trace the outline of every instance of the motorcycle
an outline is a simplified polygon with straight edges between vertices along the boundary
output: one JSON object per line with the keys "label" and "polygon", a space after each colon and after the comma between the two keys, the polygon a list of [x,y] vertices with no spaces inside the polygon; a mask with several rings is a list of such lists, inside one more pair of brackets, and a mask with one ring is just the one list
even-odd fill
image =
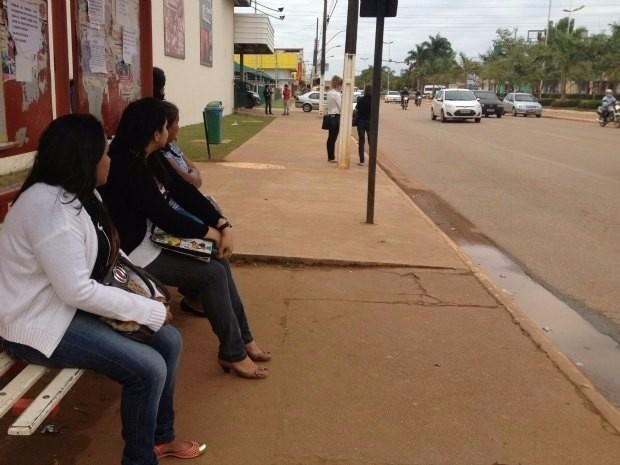
{"label": "motorcycle", "polygon": [[415,105],[419,107],[422,103],[422,99],[421,95],[417,95],[415,99]]}
{"label": "motorcycle", "polygon": [[404,95],[401,102],[401,106],[403,110],[407,110],[408,106],[409,97],[405,95],[405,97]]}
{"label": "motorcycle", "polygon": [[617,101],[613,106],[606,106],[607,113],[604,119],[603,114],[604,106],[599,106],[597,113],[598,113],[599,117],[598,122],[601,127],[605,127],[609,123],[615,123],[615,128],[620,128],[620,102]]}

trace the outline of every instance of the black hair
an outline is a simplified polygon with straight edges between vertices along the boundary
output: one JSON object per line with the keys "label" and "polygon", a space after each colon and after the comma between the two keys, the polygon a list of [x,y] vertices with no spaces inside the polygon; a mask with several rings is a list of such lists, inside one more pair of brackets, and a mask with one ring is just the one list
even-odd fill
{"label": "black hair", "polygon": [[164,101],[165,95],[164,87],[165,89],[166,79],[165,74],[163,70],[157,67],[153,67],[153,97]]}
{"label": "black hair", "polygon": [[164,101],[165,111],[166,109],[166,113],[167,129],[168,127],[169,129],[179,116],[179,111],[178,107],[174,104],[168,101]]}
{"label": "black hair", "polygon": [[41,135],[32,168],[21,188],[16,199],[31,186],[37,183],[44,183],[54,186],[59,186],[68,192],[75,195],[74,199],[78,199],[83,204],[92,197],[96,184],[97,166],[104,153],[106,146],[106,141],[104,129],[100,121],[91,114],[70,114],[58,118],[51,122]]}
{"label": "black hair", "polygon": [[144,160],[146,156],[145,149],[153,137],[155,132],[162,130],[166,123],[166,108],[163,101],[151,97],[147,97],[133,102],[128,105],[123,112],[114,138],[110,146],[110,153],[115,154],[123,152],[129,152]]}

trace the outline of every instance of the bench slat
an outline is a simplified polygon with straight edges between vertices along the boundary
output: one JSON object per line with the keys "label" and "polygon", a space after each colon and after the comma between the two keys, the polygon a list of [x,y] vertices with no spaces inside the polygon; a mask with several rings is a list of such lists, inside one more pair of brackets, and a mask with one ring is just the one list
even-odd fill
{"label": "bench slat", "polygon": [[27,365],[12,381],[8,383],[2,391],[0,391],[0,417],[2,417],[13,405],[19,399],[46,373],[47,368],[39,365]]}
{"label": "bench slat", "polygon": [[15,362],[15,360],[10,357],[5,353],[1,351],[0,356],[0,376],[4,375],[11,367]]}
{"label": "bench slat", "polygon": [[58,375],[54,378],[8,430],[8,435],[29,435],[36,431],[37,429],[51,411],[61,400],[82,375],[85,370],[79,369],[71,369],[67,368],[60,371]]}

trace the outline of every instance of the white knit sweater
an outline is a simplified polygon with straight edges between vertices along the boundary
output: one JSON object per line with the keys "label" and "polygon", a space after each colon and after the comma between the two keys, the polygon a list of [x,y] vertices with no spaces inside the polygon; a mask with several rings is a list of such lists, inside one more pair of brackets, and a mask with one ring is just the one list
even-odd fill
{"label": "white knit sweater", "polygon": [[166,308],[162,303],[100,284],[89,278],[96,260],[98,247],[96,231],[90,217],[84,208],[79,209],[79,201],[68,202],[74,197],[61,188],[39,183],[34,185],[25,191],[10,210],[0,231],[0,338],[34,347],[49,358],[58,345],[78,308],[91,313],[127,321],[136,321],[156,331],[163,325],[166,315]]}

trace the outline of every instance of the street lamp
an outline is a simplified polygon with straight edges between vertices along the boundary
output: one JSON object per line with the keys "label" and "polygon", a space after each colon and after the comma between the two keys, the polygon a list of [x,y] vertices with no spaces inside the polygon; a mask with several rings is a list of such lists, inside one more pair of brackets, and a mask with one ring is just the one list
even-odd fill
{"label": "street lamp", "polygon": [[[387,42],[383,42],[384,46],[386,43],[388,46],[388,62],[391,62],[391,44],[395,43],[393,42],[395,41],[389,41]],[[390,82],[390,74],[391,68],[392,67],[388,66],[389,70],[388,69],[387,87],[387,91],[389,94],[390,85],[389,80]]]}
{"label": "street lamp", "polygon": [[569,9],[563,9],[562,11],[569,13],[568,18],[568,32],[570,32],[570,25],[571,13],[574,12],[578,11],[584,8],[585,6],[586,5],[582,5],[573,9],[572,6],[572,0],[571,0],[569,5]]}
{"label": "street lamp", "polygon": [[329,42],[335,38],[338,34],[345,32],[346,31],[343,30],[336,32],[326,43],[325,45],[329,44]]}

